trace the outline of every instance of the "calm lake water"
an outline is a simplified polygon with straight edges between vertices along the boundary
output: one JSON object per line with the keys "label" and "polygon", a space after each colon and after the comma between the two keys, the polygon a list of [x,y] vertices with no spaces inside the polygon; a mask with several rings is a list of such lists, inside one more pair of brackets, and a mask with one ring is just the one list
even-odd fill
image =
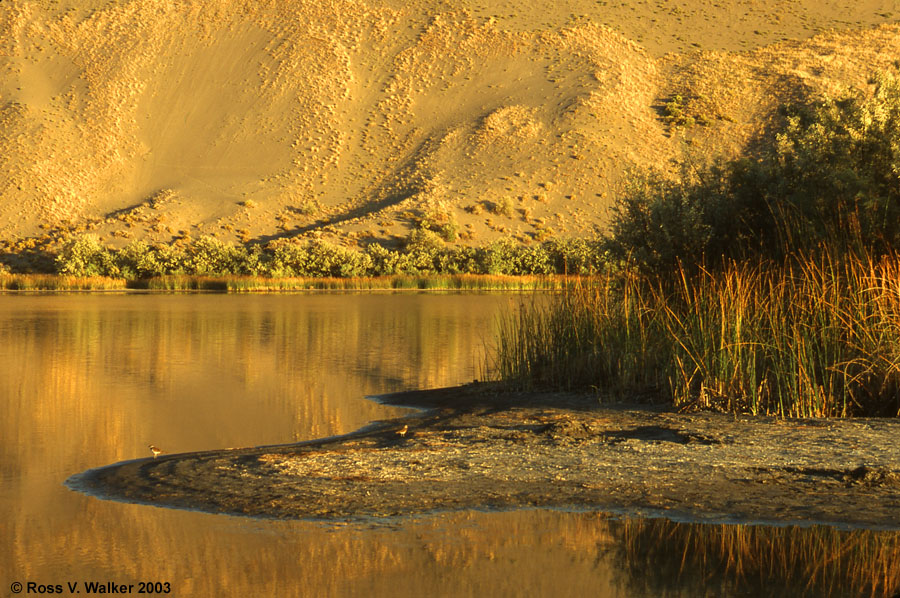
{"label": "calm lake water", "polygon": [[578,596],[613,597],[676,596],[878,596],[900,579],[900,544],[896,533],[728,526],[677,525],[661,520],[621,520],[597,513],[536,510],[452,513],[361,524],[258,520],[104,501],[66,489],[66,478],[85,469],[149,455],[149,442],[171,452],[292,442],[353,431],[373,420],[396,417],[408,411],[366,400],[367,395],[464,383],[478,377],[498,312],[517,306],[518,296],[474,294],[94,295],[54,296],[0,295],[0,532],[0,590],[10,595],[15,582],[57,586],[68,596],[67,583],[91,581],[136,584],[142,581],[168,583],[171,596]]}

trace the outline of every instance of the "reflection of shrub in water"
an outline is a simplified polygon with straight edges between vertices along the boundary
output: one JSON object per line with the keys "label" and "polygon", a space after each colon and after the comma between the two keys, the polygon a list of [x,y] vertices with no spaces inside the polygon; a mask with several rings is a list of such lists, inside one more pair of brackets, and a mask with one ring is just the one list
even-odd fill
{"label": "reflection of shrub in water", "polygon": [[622,529],[622,543],[618,545],[623,569],[629,577],[628,584],[639,595],[670,596],[705,596],[709,595],[811,597],[875,597],[889,596],[900,587],[900,533],[865,530],[841,531],[824,525],[807,528],[745,525],[718,525],[680,524],[662,519],[624,521]]}

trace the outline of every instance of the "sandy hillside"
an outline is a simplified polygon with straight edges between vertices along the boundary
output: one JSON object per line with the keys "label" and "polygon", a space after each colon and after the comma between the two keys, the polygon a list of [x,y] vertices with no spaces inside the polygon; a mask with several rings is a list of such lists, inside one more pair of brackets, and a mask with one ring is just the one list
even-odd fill
{"label": "sandy hillside", "polygon": [[[528,242],[553,236],[588,234],[606,220],[606,210],[630,169],[676,169],[679,161],[739,152],[766,125],[778,104],[788,98],[864,88],[873,69],[891,69],[900,52],[900,6],[896,0],[830,1],[567,0],[541,4],[519,0],[452,1],[420,0],[263,0],[247,3],[230,0],[139,0],[65,1],[0,3],[0,239],[36,235],[61,223],[98,232],[111,244],[137,238],[165,241],[208,234],[242,240],[315,235],[335,236],[349,243],[403,238],[422,215],[458,220],[464,243],[481,243],[507,235]],[[675,130],[663,117],[665,103],[680,93],[685,113],[701,124]]]}

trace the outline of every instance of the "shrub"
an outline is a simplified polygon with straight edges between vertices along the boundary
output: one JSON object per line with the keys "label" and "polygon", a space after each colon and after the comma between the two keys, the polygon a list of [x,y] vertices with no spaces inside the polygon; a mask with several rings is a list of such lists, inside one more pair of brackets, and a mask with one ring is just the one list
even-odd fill
{"label": "shrub", "polygon": [[596,239],[552,239],[545,242],[542,246],[549,256],[551,270],[556,273],[575,275],[592,275],[604,270],[608,261],[601,241]]}
{"label": "shrub", "polygon": [[672,126],[676,128],[689,128],[696,124],[696,119],[691,115],[686,112],[685,100],[682,95],[676,94],[664,103],[663,110],[665,120]]}
{"label": "shrub", "polygon": [[492,204],[491,210],[494,214],[508,217],[512,217],[514,214],[514,210],[513,201],[508,197],[504,196]]}
{"label": "shrub", "polygon": [[110,276],[136,280],[165,276],[202,276],[333,277],[338,278],[408,274],[493,274],[500,275],[589,274],[603,270],[605,257],[599,241],[573,240],[552,240],[540,245],[524,246],[509,237],[481,247],[448,247],[437,232],[420,228],[411,232],[402,250],[392,250],[375,243],[362,250],[351,249],[320,240],[302,243],[283,240],[264,246],[253,244],[238,245],[206,236],[192,242],[167,245],[149,245],[142,241],[134,241],[118,251],[106,247],[94,236],[73,237],[61,249],[56,262],[57,273],[82,276]]}
{"label": "shrub", "polygon": [[278,278],[283,277],[295,277],[300,275],[297,273],[303,269],[306,262],[306,253],[301,245],[286,243],[279,243],[269,248],[270,253],[265,274],[269,276]]}
{"label": "shrub", "polygon": [[873,96],[826,100],[816,105],[785,108],[785,129],[776,136],[773,148],[756,160],[743,159],[683,173],[679,182],[652,175],[635,179],[615,207],[605,247],[615,259],[628,259],[646,272],[669,273],[678,263],[689,269],[702,263],[715,264],[726,258],[738,259],[753,256],[776,259],[826,250],[834,254],[880,254],[900,249],[900,84],[894,76],[878,75]]}
{"label": "shrub", "polygon": [[96,235],[88,234],[70,238],[64,242],[58,253],[56,260],[56,266],[59,274],[78,276],[119,276],[119,269],[111,251],[102,244]]}
{"label": "shrub", "polygon": [[175,245],[158,245],[153,247],[156,261],[160,264],[160,267],[166,275],[178,275],[186,273],[186,265],[187,259],[185,251],[181,246]]}
{"label": "shrub", "polygon": [[390,250],[379,244],[373,243],[367,247],[366,252],[371,262],[371,274],[375,276],[385,276],[397,274],[399,271],[400,254],[396,251]]}
{"label": "shrub", "polygon": [[771,161],[768,184],[775,198],[784,197],[788,224],[780,230],[786,244],[801,245],[807,236],[817,240],[830,240],[835,235],[852,246],[861,243],[879,251],[897,248],[900,241],[900,83],[896,77],[886,74],[875,76],[875,91],[871,98],[851,97],[840,100],[827,100],[811,108],[794,108],[787,111],[787,127],[777,138],[776,157]]}
{"label": "shrub", "polygon": [[322,206],[317,200],[311,199],[304,199],[296,206],[290,209],[295,213],[302,216],[313,216],[317,214],[322,210]]}
{"label": "shrub", "polygon": [[340,277],[365,276],[370,272],[373,262],[369,255],[319,240],[314,240],[302,245],[293,243],[281,243],[270,249],[270,256],[266,262],[261,258],[256,261],[265,266],[260,268],[261,272],[274,277]]}
{"label": "shrub", "polygon": [[143,279],[167,274],[166,264],[159,259],[159,254],[144,241],[133,241],[116,253],[116,258],[121,276],[130,279]]}
{"label": "shrub", "polygon": [[459,225],[453,212],[442,206],[430,208],[419,221],[419,228],[436,233],[446,242],[451,242],[456,241],[459,235]]}
{"label": "shrub", "polygon": [[346,277],[363,276],[367,274],[372,264],[371,259],[367,254],[319,240],[315,240],[309,243],[306,247],[308,258],[305,271],[299,272],[302,276],[325,277]]}
{"label": "shrub", "polygon": [[436,232],[426,229],[416,229],[407,238],[403,252],[398,261],[398,273],[414,274],[439,272],[440,257],[445,251],[445,246],[443,241]]}
{"label": "shrub", "polygon": [[616,258],[629,261],[647,272],[661,273],[670,272],[680,263],[699,263],[716,250],[716,239],[727,237],[726,231],[715,228],[717,211],[726,211],[731,201],[727,192],[717,192],[724,170],[716,168],[705,181],[688,180],[686,171],[679,181],[671,181],[653,173],[631,180],[624,196],[614,205],[606,249]]}
{"label": "shrub", "polygon": [[249,274],[251,273],[247,267],[247,251],[245,247],[227,243],[213,237],[204,236],[188,246],[185,255],[185,269],[189,274],[202,275]]}
{"label": "shrub", "polygon": [[483,247],[479,253],[479,269],[481,273],[497,275],[504,274],[511,274],[516,268],[516,254],[518,245],[512,240],[507,238],[492,242],[489,246]]}
{"label": "shrub", "polygon": [[483,274],[480,268],[479,249],[472,247],[457,247],[447,251],[439,258],[438,262],[439,272],[446,274]]}

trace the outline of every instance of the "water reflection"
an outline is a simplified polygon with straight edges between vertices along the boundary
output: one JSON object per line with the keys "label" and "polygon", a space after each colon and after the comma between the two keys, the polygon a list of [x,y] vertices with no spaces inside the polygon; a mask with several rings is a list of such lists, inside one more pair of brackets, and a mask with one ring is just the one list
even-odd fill
{"label": "water reflection", "polygon": [[639,595],[665,596],[704,595],[753,596],[870,596],[874,598],[891,595],[900,588],[900,532],[860,530],[847,533],[825,525],[806,528],[745,525],[695,525],[677,524],[664,520],[629,520],[619,525],[620,542],[616,544],[616,553],[631,589]]}
{"label": "water reflection", "polygon": [[[144,456],[149,441],[174,451],[292,441],[350,431],[376,417],[388,417],[396,412],[361,399],[367,394],[464,382],[475,376],[493,314],[506,299],[493,296],[265,296],[47,297],[2,299],[0,313],[0,366],[16,375],[0,379],[0,396],[13,398],[14,404],[6,401],[3,437],[18,436],[12,450],[35,451],[47,429],[67,440],[42,447],[69,455],[89,450],[98,456],[96,461]],[[28,411],[29,426],[13,426],[12,415]],[[40,457],[21,455],[25,461]]]}
{"label": "water reflection", "polygon": [[464,382],[474,377],[495,313],[518,299],[492,295],[93,296],[0,297],[0,499],[4,543],[0,553],[0,581],[63,584],[69,581],[170,581],[175,596],[483,596],[836,596],[877,595],[898,585],[898,534],[882,532],[845,533],[826,528],[798,531],[732,526],[686,526],[657,521],[617,521],[598,514],[545,511],[446,514],[369,526],[251,520],[101,501],[65,489],[61,482],[74,472],[120,460],[146,456],[149,441],[171,451],[286,442],[346,432],[403,412],[362,399],[363,395]]}
{"label": "water reflection", "polygon": [[[149,442],[171,452],[289,442],[353,431],[372,420],[398,416],[405,411],[363,399],[368,394],[461,383],[474,378],[496,312],[515,298],[495,295],[344,295],[190,296],[0,296],[0,502],[4,543],[0,563],[3,579],[46,578],[48,584],[60,575],[85,575],[93,571],[130,577],[172,560],[179,568],[204,553],[229,562],[208,516],[167,512],[97,501],[68,491],[61,484],[70,474],[92,467],[148,455]],[[197,575],[180,569],[179,580]]]}

